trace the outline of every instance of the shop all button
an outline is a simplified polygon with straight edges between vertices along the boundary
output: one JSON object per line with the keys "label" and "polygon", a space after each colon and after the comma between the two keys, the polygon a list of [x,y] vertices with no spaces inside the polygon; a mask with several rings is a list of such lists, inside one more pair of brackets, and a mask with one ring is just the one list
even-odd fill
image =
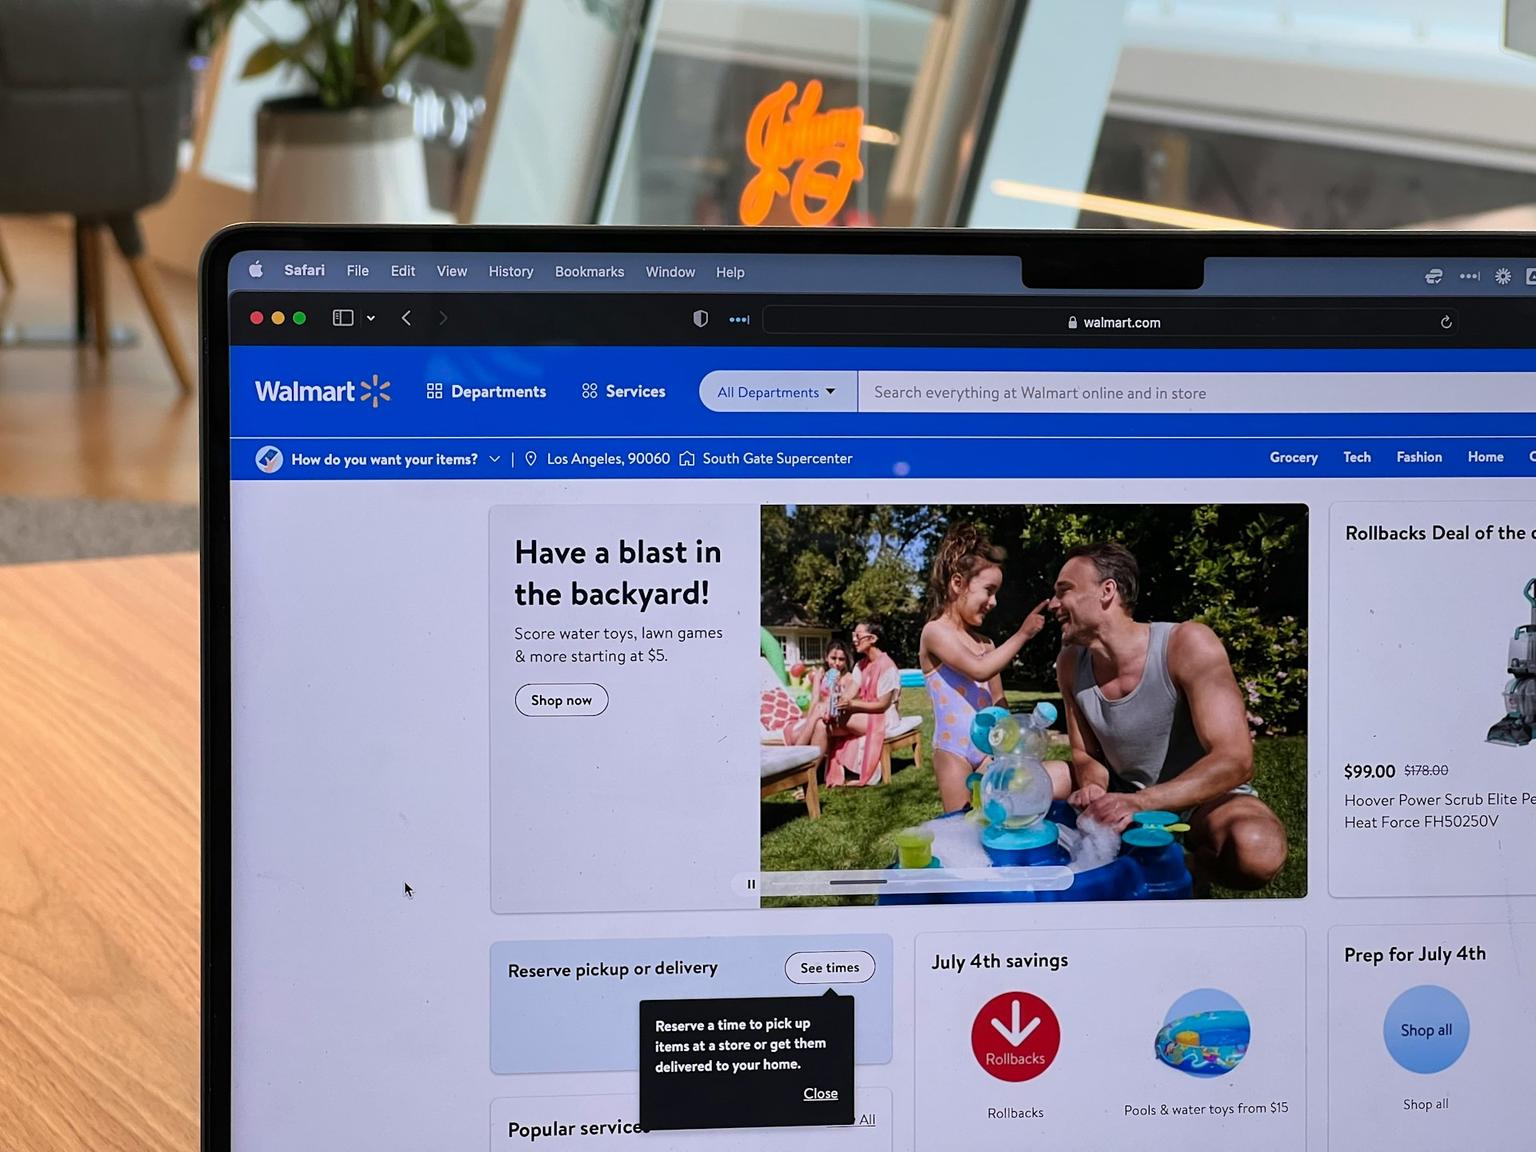
{"label": "shop all button", "polygon": [[516,707],[521,714],[528,717],[576,716],[595,716],[605,712],[609,702],[608,693],[602,685],[591,683],[535,683],[523,685],[517,692],[515,699]]}
{"label": "shop all button", "polygon": [[786,962],[786,975],[793,983],[817,985],[866,982],[873,976],[875,969],[875,958],[865,950],[844,951],[805,951],[792,954]]}

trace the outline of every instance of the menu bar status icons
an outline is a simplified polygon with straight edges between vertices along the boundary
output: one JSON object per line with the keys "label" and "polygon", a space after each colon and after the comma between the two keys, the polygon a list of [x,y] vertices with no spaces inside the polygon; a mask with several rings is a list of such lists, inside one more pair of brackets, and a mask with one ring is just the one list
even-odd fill
{"label": "menu bar status icons", "polygon": [[1497,288],[1508,288],[1513,286],[1536,287],[1536,266],[1523,266],[1523,279],[1511,262],[1486,266],[1472,266],[1449,269],[1439,264],[1422,269],[1422,278],[1425,285],[1432,287],[1448,287],[1453,284],[1469,287],[1477,287],[1491,282]]}

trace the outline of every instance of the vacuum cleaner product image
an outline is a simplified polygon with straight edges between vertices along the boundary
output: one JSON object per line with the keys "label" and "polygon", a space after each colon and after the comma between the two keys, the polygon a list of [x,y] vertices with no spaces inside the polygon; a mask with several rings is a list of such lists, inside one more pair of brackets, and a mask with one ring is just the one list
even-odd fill
{"label": "vacuum cleaner product image", "polygon": [[1507,669],[1511,677],[1504,690],[1505,716],[1488,730],[1487,742],[1515,746],[1528,745],[1536,733],[1536,577],[1526,583],[1523,593],[1531,608],[1531,622],[1518,626],[1509,642]]}

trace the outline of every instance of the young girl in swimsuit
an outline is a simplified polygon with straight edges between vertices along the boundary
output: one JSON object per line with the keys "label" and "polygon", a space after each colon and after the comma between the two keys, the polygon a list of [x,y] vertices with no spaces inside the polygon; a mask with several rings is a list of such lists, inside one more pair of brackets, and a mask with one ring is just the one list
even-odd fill
{"label": "young girl in swimsuit", "polygon": [[[1024,645],[1044,628],[1045,599],[1031,610],[1014,634],[997,646],[979,630],[994,607],[1002,579],[1003,550],[993,546],[973,524],[961,523],[952,527],[938,546],[929,580],[930,617],[921,634],[919,659],[934,712],[933,765],[945,812],[963,810],[971,796],[965,780],[972,771],[980,769],[987,758],[969,739],[974,713],[991,706],[1007,706],[1000,673],[1011,664]],[[1056,799],[1064,798],[1070,789],[1070,777],[1065,762],[1046,761]]]}

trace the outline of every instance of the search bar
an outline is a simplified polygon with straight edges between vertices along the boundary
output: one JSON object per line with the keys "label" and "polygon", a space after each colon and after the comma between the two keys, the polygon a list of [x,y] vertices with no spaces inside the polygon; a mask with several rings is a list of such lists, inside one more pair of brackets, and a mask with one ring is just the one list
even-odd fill
{"label": "search bar", "polygon": [[862,370],[858,372],[858,411],[973,414],[1122,413],[1322,413],[1417,412],[1510,412],[1524,408],[1534,376],[1522,373],[1285,373],[945,371]]}
{"label": "search bar", "polygon": [[769,305],[763,310],[763,330],[771,335],[964,337],[987,336],[1119,336],[1159,338],[1197,337],[1208,338],[1431,338],[1456,334],[1459,325],[1455,309],[1415,307],[1330,308],[1312,307],[1173,307],[1151,308],[1099,307],[1089,304],[1076,307],[1012,305],[869,305]]}

